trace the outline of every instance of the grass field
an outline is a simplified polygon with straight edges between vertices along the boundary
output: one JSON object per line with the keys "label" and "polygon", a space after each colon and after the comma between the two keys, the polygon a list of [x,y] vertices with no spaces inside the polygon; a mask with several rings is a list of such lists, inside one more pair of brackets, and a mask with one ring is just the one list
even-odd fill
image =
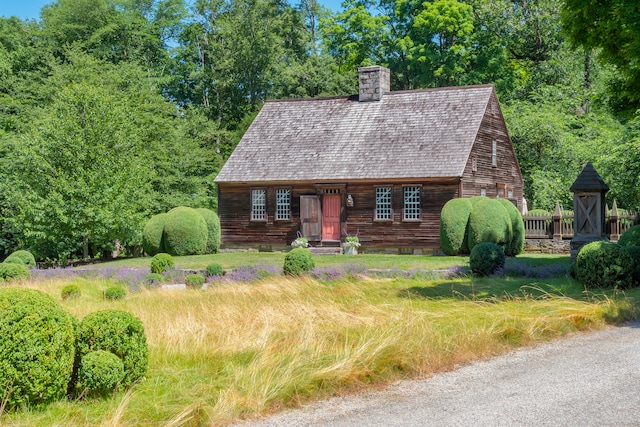
{"label": "grass field", "polygon": [[[130,292],[123,301],[102,300],[102,292],[114,279],[78,277],[43,278],[19,284],[48,292],[79,319],[94,311],[109,308],[131,311],[143,321],[150,349],[150,363],[146,378],[126,393],[121,391],[108,399],[58,402],[43,411],[3,414],[0,425],[83,426],[87,425],[138,426],[224,425],[240,419],[260,416],[314,399],[380,386],[400,378],[427,376],[469,362],[578,331],[601,328],[637,316],[638,291],[587,292],[565,274],[569,261],[566,256],[524,256],[509,260],[503,277],[476,278],[465,275],[448,277],[427,272],[467,266],[468,258],[456,257],[366,255],[353,257],[337,256],[315,257],[317,266],[334,269],[349,264],[348,272],[332,280],[319,280],[308,277],[294,279],[272,274],[250,282],[221,282],[211,284],[207,290],[170,291],[157,289]],[[176,263],[183,268],[202,268],[214,260],[228,269],[254,264],[281,266],[284,254],[247,253],[178,258]],[[79,299],[60,301],[61,288],[72,282],[81,286],[83,293]],[[116,261],[100,268],[147,268],[148,259]],[[354,271],[389,269],[386,275],[363,275]]]}

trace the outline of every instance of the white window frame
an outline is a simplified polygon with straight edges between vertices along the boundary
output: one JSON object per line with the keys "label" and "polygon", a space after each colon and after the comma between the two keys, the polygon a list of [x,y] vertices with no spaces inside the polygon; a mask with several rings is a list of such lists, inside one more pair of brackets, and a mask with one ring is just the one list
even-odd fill
{"label": "white window frame", "polygon": [[393,221],[393,186],[379,186],[375,188],[375,204],[374,221]]}
{"label": "white window frame", "polygon": [[[422,187],[419,185],[405,185],[403,188],[403,221],[420,221],[422,218],[422,212],[421,205],[422,197],[421,193]],[[417,190],[417,196],[415,195]]]}
{"label": "white window frame", "polygon": [[251,188],[251,221],[267,221],[267,210],[266,199],[267,193],[265,188]]}
{"label": "white window frame", "polygon": [[275,221],[291,221],[291,188],[276,188],[275,193],[276,198]]}

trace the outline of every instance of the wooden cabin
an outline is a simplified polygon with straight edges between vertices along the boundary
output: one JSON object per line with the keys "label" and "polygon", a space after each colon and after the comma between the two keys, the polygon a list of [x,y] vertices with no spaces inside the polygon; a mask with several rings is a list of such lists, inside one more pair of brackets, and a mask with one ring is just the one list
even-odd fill
{"label": "wooden cabin", "polygon": [[363,248],[367,252],[409,253],[427,253],[439,250],[439,217],[443,205],[452,198],[482,195],[509,198],[521,211],[523,196],[522,176],[493,86],[487,85],[390,92],[389,70],[379,66],[359,68],[359,95],[324,98],[267,101],[215,180],[219,190],[219,211],[223,248],[255,247],[267,250],[285,249],[300,233],[314,245],[336,245],[348,235],[358,235]]}

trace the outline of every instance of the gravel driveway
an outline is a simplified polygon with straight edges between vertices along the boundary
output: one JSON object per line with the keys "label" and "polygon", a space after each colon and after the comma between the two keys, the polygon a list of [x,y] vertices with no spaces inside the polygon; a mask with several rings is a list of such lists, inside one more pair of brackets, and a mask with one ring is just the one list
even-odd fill
{"label": "gravel driveway", "polygon": [[357,396],[334,398],[299,409],[282,413],[257,423],[245,423],[241,426],[245,426],[475,426],[640,426],[640,322],[586,334],[576,334],[571,337],[514,352],[486,361],[473,363],[451,372],[436,375],[430,379],[398,382],[385,390]]}

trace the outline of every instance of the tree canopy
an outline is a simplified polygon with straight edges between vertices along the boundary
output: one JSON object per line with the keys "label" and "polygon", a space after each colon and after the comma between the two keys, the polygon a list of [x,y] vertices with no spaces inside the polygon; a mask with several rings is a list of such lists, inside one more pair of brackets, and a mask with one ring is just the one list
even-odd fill
{"label": "tree canopy", "polygon": [[587,161],[591,161],[607,182],[620,208],[640,209],[640,153],[638,149],[640,92],[640,11],[632,0],[543,0],[532,2],[517,0],[344,0],[341,9],[333,13],[314,0],[301,0],[295,5],[279,0],[54,0],[42,9],[40,20],[23,21],[15,17],[0,18],[0,256],[22,247],[52,259],[91,256],[109,251],[115,243],[139,245],[142,221],[176,206],[217,208],[216,175],[266,99],[351,94],[357,92],[357,67],[376,64],[391,68],[393,90],[490,83],[496,87],[525,180],[525,194],[531,208],[551,209],[558,200],[568,209],[571,205],[570,185]]}

